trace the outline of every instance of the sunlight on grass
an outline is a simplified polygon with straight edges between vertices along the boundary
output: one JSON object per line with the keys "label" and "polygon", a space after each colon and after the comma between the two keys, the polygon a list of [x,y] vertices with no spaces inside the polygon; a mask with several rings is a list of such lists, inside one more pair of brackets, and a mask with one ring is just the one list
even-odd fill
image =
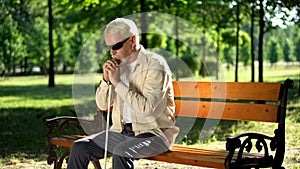
{"label": "sunlight on grass", "polygon": [[72,100],[71,98],[65,99],[61,99],[57,100],[53,99],[33,99],[26,97],[9,96],[4,98],[4,97],[0,99],[0,107],[3,108],[7,109],[8,108],[29,108],[33,107],[38,108],[42,108],[46,109],[49,108],[65,106],[72,105]]}
{"label": "sunlight on grass", "polygon": [[[5,77],[5,80],[2,76],[0,79],[0,85],[3,86],[7,85],[18,86],[27,86],[42,85],[47,87],[48,85],[48,76],[42,76],[38,75],[36,76],[27,76],[9,77]],[[71,75],[55,75],[55,83],[57,84],[72,85],[73,81],[73,76]]]}
{"label": "sunlight on grass", "polygon": [[48,108],[65,106],[73,104],[72,95],[72,76],[68,75],[56,75],[56,88],[48,88],[47,83],[48,78],[44,76],[39,76],[17,77],[10,77],[5,80],[1,79],[0,82],[1,91],[0,104],[0,108],[30,108],[30,107],[47,109]]}
{"label": "sunlight on grass", "polygon": [[[263,76],[264,82],[274,82],[283,81],[288,78],[295,79],[299,78],[300,74],[300,67],[299,63],[290,66],[280,65],[276,67],[264,67],[263,72]],[[241,82],[250,82],[251,80],[251,67],[249,66],[245,67],[240,65],[238,73],[238,81]],[[223,69],[225,76],[226,81],[231,82],[235,81],[235,71],[233,67],[232,66],[229,70],[225,68],[223,68]],[[255,80],[257,83],[258,79],[258,68],[256,65],[255,74]]]}
{"label": "sunlight on grass", "polygon": [[[263,72],[263,78],[264,82],[276,82],[283,81],[288,78],[295,79],[299,79],[300,75],[300,63],[296,63],[294,64],[289,66],[283,65],[282,64],[275,67],[270,67],[268,66],[264,67]],[[223,66],[219,73],[219,77],[217,80],[214,74],[210,77],[204,77],[195,75],[195,77],[191,79],[191,78],[185,79],[187,78],[180,78],[181,81],[187,80],[188,81],[192,80],[203,81],[219,81],[234,82],[235,80],[235,69],[232,65],[228,70],[224,64]],[[249,65],[245,67],[241,65],[238,69],[238,81],[241,82],[251,82],[251,69],[250,65]],[[258,82],[258,66],[256,66],[255,71],[255,82]]]}

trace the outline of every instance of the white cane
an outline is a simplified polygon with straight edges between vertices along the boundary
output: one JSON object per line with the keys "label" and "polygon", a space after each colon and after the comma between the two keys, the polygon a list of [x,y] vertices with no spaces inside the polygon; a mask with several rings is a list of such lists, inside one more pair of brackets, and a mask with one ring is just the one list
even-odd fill
{"label": "white cane", "polygon": [[112,87],[111,83],[109,83],[108,96],[108,105],[107,114],[106,129],[105,144],[104,159],[104,169],[106,169],[107,158],[108,140],[108,132],[109,128],[110,112],[110,107],[111,97]]}

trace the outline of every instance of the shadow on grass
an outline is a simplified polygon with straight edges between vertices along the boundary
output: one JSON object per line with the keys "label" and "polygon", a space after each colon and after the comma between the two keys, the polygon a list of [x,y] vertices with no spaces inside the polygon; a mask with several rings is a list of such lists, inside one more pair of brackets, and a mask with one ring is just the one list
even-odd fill
{"label": "shadow on grass", "polygon": [[[76,116],[76,115],[72,101],[72,85],[60,84],[57,85],[53,88],[49,88],[45,85],[40,84],[26,85],[19,85],[14,82],[12,84],[0,85],[0,101],[2,101],[3,105],[0,109],[0,154],[2,158],[8,158],[15,156],[23,158],[25,153],[25,158],[35,158],[43,156],[46,152],[47,144],[47,140],[45,136],[46,132],[43,121],[46,117],[63,116]],[[91,86],[87,85],[80,85],[78,88],[82,90],[90,89]],[[18,98],[16,99],[9,99],[10,96]],[[64,100],[64,103],[61,101]]]}
{"label": "shadow on grass", "polygon": [[11,86],[7,85],[5,86],[1,86],[0,92],[0,96],[5,96],[5,97],[9,96],[28,97],[32,99],[41,99],[39,100],[48,99],[53,99],[57,100],[62,99],[67,99],[72,97],[72,86],[70,85],[57,85],[53,88],[48,88],[47,86],[43,85],[20,86]]}
{"label": "shadow on grass", "polygon": [[39,156],[45,153],[46,149],[46,142],[45,133],[46,133],[43,122],[44,118],[52,116],[56,116],[67,115],[75,116],[73,106],[67,106],[63,107],[49,109],[21,108],[9,109],[1,109],[0,120],[1,129],[0,134],[1,139],[0,142],[0,153],[2,157],[8,157],[14,154],[20,154],[22,153]]}

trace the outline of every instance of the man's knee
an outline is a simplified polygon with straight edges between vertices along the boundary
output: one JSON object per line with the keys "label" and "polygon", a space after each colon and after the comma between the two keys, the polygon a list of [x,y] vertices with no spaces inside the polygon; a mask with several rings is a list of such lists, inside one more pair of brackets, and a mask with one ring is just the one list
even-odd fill
{"label": "man's knee", "polygon": [[122,144],[120,144],[116,146],[115,147],[113,150],[113,154],[119,156],[129,158],[134,158],[136,154],[135,154],[129,149],[131,148],[127,146],[129,145]]}
{"label": "man's knee", "polygon": [[79,140],[75,141],[72,145],[71,150],[70,154],[71,152],[71,156],[73,154],[82,154],[80,155],[85,154],[87,153],[87,145],[90,143],[86,141],[82,141]]}

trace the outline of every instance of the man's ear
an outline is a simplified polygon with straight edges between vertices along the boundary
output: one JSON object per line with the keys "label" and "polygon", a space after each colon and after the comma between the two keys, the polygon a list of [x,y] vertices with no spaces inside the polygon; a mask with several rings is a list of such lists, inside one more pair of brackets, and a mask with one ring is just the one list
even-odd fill
{"label": "man's ear", "polygon": [[136,41],[136,35],[133,35],[131,40],[134,44]]}
{"label": "man's ear", "polygon": [[132,48],[135,48],[136,44],[136,39],[137,41],[136,35],[133,35],[131,39],[132,43]]}

